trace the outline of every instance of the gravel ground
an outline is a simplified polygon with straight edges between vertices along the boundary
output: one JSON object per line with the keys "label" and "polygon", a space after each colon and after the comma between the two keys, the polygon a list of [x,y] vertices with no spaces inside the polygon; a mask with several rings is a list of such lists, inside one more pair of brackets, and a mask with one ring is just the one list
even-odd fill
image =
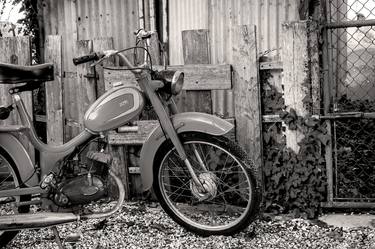
{"label": "gravel ground", "polygon": [[[323,223],[299,219],[290,219],[283,217],[275,217],[256,221],[244,231],[232,236],[214,236],[203,238],[186,231],[172,221],[161,209],[156,203],[126,202],[118,214],[104,220],[93,220],[58,226],[61,236],[67,240],[65,244],[67,248],[188,248],[278,248],[325,248],[350,249],[359,248],[363,249],[370,248],[375,249],[375,228],[351,228],[345,229],[328,226]],[[7,248],[58,248],[51,229],[34,230],[22,231]],[[77,240],[78,235],[82,236]]]}

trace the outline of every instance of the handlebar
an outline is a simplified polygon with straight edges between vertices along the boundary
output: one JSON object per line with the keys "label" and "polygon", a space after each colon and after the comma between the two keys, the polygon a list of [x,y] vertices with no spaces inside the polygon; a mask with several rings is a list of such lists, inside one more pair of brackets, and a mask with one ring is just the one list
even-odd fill
{"label": "handlebar", "polygon": [[92,61],[99,60],[101,56],[97,53],[95,52],[93,53],[92,53],[88,55],[81,56],[79,57],[73,58],[73,64],[76,65],[77,65]]}
{"label": "handlebar", "polygon": [[73,61],[74,65],[77,65],[92,61],[97,61],[90,66],[94,66],[100,63],[104,60],[114,55],[118,56],[123,63],[124,64],[131,70],[135,73],[139,73],[142,68],[146,68],[148,64],[147,59],[148,52],[147,50],[149,46],[149,40],[151,37],[155,32],[156,31],[147,31],[143,29],[140,29],[134,32],[134,33],[138,39],[143,40],[146,51],[145,49],[145,58],[143,64],[136,67],[129,61],[127,57],[124,56],[121,52],[128,50],[126,49],[118,51],[114,50],[109,50],[100,52],[96,52],[86,55],[74,58]]}

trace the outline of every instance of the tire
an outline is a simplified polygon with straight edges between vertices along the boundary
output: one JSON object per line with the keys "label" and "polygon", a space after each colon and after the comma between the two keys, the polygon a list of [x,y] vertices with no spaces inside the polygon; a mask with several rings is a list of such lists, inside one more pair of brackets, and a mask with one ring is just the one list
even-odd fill
{"label": "tire", "polygon": [[[202,192],[191,179],[190,175],[184,163],[180,158],[170,140],[165,141],[158,150],[154,165],[153,186],[156,195],[164,211],[176,222],[190,231],[202,236],[219,235],[232,235],[247,227],[256,217],[259,212],[261,197],[261,188],[256,178],[257,172],[255,166],[242,149],[235,143],[223,136],[212,136],[207,134],[194,132],[188,132],[179,135],[185,149],[188,158],[201,182],[205,185],[208,191]],[[206,165],[206,170],[203,170],[195,156],[192,144]]]}
{"label": "tire", "polygon": [[[8,153],[2,148],[0,148],[0,190],[15,189],[13,188],[23,187],[23,186],[18,169],[16,165]],[[27,195],[28,196],[18,196],[14,198],[15,199],[6,203],[8,204],[1,204],[1,213],[7,215],[7,214],[22,213],[28,213],[30,209],[29,205],[16,208],[9,208],[8,203],[13,203],[22,201],[26,201],[30,200],[31,196]],[[0,231],[0,248],[4,247],[17,235],[19,231],[3,231],[5,232]]]}

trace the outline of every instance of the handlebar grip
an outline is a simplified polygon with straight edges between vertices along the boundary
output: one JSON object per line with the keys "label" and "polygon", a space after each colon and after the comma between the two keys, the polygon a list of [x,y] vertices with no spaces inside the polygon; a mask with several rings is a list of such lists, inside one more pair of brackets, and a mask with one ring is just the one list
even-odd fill
{"label": "handlebar grip", "polygon": [[73,58],[73,64],[76,65],[82,64],[87,62],[94,61],[99,59],[99,57],[97,53],[93,53],[91,54],[82,56],[75,58]]}

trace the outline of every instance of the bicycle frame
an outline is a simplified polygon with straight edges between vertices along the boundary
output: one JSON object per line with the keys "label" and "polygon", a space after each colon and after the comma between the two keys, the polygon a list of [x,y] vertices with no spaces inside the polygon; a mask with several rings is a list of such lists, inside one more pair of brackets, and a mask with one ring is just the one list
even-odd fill
{"label": "bicycle frame", "polygon": [[[0,133],[8,133],[12,132],[23,133],[28,137],[31,143],[40,153],[40,179],[35,173],[35,165],[31,167],[32,163],[25,149],[22,150],[23,157],[24,159],[22,163],[16,165],[29,165],[25,168],[21,166],[19,169],[22,181],[27,181],[25,184],[30,188],[11,190],[0,191],[0,197],[16,195],[17,194],[33,194],[46,192],[39,187],[36,187],[44,177],[52,171],[57,162],[74,151],[77,146],[85,142],[94,136],[100,135],[85,129],[77,136],[68,142],[62,145],[48,145],[42,142],[38,137],[34,128],[33,123],[27,112],[21,97],[17,94],[13,94],[12,98],[21,119],[21,125],[17,125],[0,127]],[[159,97],[155,92],[151,79],[150,74],[142,71],[140,72],[135,72],[139,84],[144,93],[148,96],[159,118],[161,126],[176,147],[176,149],[182,159],[190,164],[186,159],[186,155],[183,147],[172,124],[169,116],[163,106]],[[14,140],[13,135],[8,135],[6,140]],[[23,147],[19,143],[14,142],[17,146],[17,150]],[[193,171],[192,173],[196,181],[200,183]],[[15,152],[16,148],[11,151]],[[16,152],[19,154],[20,150]]]}
{"label": "bicycle frame", "polygon": [[[77,136],[65,144],[56,146],[43,143],[38,137],[34,128],[33,123],[27,112],[21,97],[17,94],[13,94],[12,99],[20,116],[21,125],[0,126],[0,137],[2,141],[1,143],[6,143],[6,145],[2,146],[12,156],[16,163],[21,176],[21,180],[24,181],[25,185],[32,188],[25,188],[21,189],[0,191],[0,197],[16,195],[16,194],[35,194],[44,192],[44,190],[37,186],[42,178],[51,171],[56,163],[63,158],[71,153],[79,145],[85,142],[93,136],[95,135],[86,130],[83,131]],[[31,143],[40,153],[40,179],[35,172],[35,168],[27,152],[14,135],[8,134],[13,132],[14,133],[23,133],[28,137]]]}
{"label": "bicycle frame", "polygon": [[[202,186],[200,181],[194,171],[191,164],[187,158],[184,148],[177,134],[184,131],[192,131],[203,132],[214,135],[223,135],[233,128],[233,125],[215,116],[199,113],[190,113],[178,114],[175,105],[172,109],[172,114],[176,114],[172,118],[168,115],[160,97],[156,92],[159,87],[161,87],[160,82],[151,80],[151,75],[146,70],[138,69],[131,69],[135,75],[141,89],[149,99],[159,119],[161,127],[153,131],[141,152],[141,161],[145,164],[141,165],[142,179],[144,183],[148,180],[145,190],[150,186],[152,173],[153,162],[157,149],[165,139],[169,138],[174,145],[179,156],[184,162],[193,180],[198,186]],[[41,193],[46,191],[38,186],[41,180],[52,171],[57,162],[74,151],[77,146],[87,141],[94,136],[102,135],[104,134],[92,132],[85,128],[77,137],[62,145],[48,145],[42,142],[37,136],[32,121],[27,112],[23,102],[19,95],[16,93],[12,95],[13,102],[16,106],[19,113],[22,125],[17,125],[0,127],[0,135],[11,132],[24,133],[29,139],[31,143],[40,153],[40,179],[37,175],[29,176],[35,172],[35,167],[32,163],[25,149],[19,151],[18,149],[23,147],[13,136],[7,134],[5,139],[11,141],[14,146],[10,154],[18,153],[22,152],[21,161],[15,160],[20,172],[22,181],[27,181],[26,184],[29,188],[0,191],[0,197],[16,195],[23,195]],[[132,68],[132,65],[125,56],[119,55],[130,68]],[[148,156],[148,160],[143,158]],[[149,156],[146,155],[150,152]]]}

